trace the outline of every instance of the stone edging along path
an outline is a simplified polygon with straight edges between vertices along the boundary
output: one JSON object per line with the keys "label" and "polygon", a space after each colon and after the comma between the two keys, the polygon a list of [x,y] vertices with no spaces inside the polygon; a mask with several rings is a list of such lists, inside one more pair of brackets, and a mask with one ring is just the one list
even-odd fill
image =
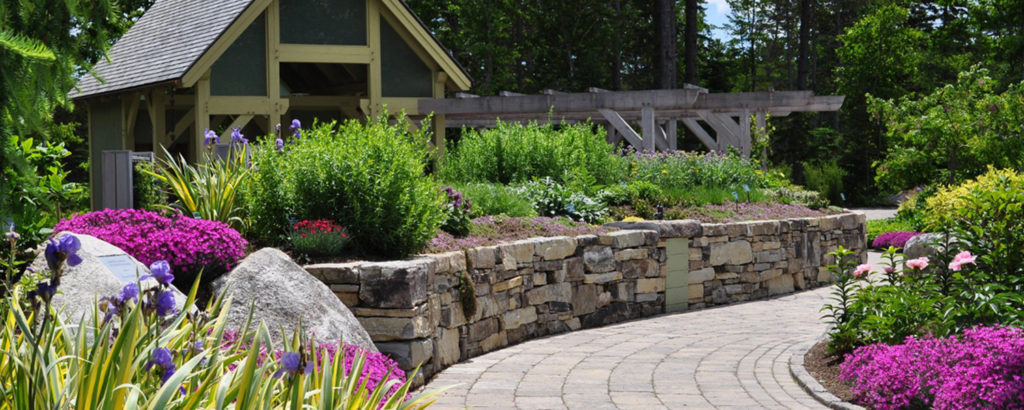
{"label": "stone edging along path", "polygon": [[810,349],[816,342],[809,342],[801,345],[794,350],[789,362],[789,367],[790,373],[797,383],[802,389],[824,405],[837,410],[863,410],[866,408],[846,402],[831,393],[823,386],[805,369],[804,362],[804,357]]}
{"label": "stone edging along path", "polygon": [[832,276],[824,267],[833,262],[827,254],[839,246],[854,250],[863,261],[865,254],[865,216],[854,212],[821,217],[706,225],[695,221],[653,221],[611,224],[621,230],[599,235],[537,238],[447,253],[420,256],[410,260],[309,265],[304,268],[329,286],[360,320],[380,350],[394,356],[404,370],[420,367],[420,381],[455,363],[534,338],[662,314],[766,298],[829,284]]}

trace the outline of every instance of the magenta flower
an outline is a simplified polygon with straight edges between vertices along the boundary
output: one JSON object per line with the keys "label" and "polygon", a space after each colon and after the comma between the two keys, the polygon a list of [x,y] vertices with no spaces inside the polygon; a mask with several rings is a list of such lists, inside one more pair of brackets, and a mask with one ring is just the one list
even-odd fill
{"label": "magenta flower", "polygon": [[925,270],[928,266],[930,261],[928,257],[922,257],[913,259],[906,262],[906,267],[917,270]]}
{"label": "magenta flower", "polygon": [[871,273],[872,268],[872,264],[861,264],[854,270],[853,275],[856,278],[861,278]]}

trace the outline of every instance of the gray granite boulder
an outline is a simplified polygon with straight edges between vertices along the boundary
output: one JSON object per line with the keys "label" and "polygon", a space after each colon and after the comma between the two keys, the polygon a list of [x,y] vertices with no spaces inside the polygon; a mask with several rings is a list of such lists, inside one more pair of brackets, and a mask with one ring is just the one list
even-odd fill
{"label": "gray granite boulder", "polygon": [[[75,235],[82,244],[78,254],[82,259],[81,264],[71,267],[65,265],[58,292],[53,298],[53,305],[65,320],[76,322],[85,317],[84,323],[91,321],[93,306],[101,298],[117,295],[131,277],[138,278],[150,273],[148,268],[116,246],[89,235],[66,233],[60,233],[56,237],[64,235]],[[40,251],[46,247],[44,243],[32,265],[35,270],[46,269],[47,264],[44,253]],[[182,309],[187,296],[172,287],[178,310]],[[158,285],[154,278],[141,282],[141,288],[145,290]]]}
{"label": "gray granite boulder", "polygon": [[283,328],[289,338],[296,327],[301,321],[304,335],[308,340],[323,341],[334,341],[341,339],[346,343],[362,346],[376,352],[376,348],[366,331],[352,313],[327,286],[292,261],[289,256],[277,249],[264,248],[243,259],[232,271],[217,279],[213,284],[214,293],[218,295],[226,291],[232,296],[232,303],[228,316],[228,329],[243,329],[247,321],[250,307],[253,307],[253,325],[263,321],[274,336],[274,340],[280,340],[279,331]]}
{"label": "gray granite boulder", "polygon": [[[931,257],[944,251],[944,245],[945,239],[944,234],[936,233],[926,233],[912,237],[904,246],[903,252],[907,260],[922,257]],[[957,247],[958,240],[951,236],[949,239],[953,248]]]}

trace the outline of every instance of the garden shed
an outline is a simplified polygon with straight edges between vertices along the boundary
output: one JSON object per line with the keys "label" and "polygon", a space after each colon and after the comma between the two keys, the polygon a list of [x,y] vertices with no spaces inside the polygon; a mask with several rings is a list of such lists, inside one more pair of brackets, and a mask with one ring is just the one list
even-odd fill
{"label": "garden shed", "polygon": [[[444,98],[447,92],[469,90],[471,79],[402,0],[162,0],[156,2],[112,48],[107,59],[96,64],[93,74],[83,77],[69,96],[87,108],[91,163],[92,208],[100,208],[104,180],[100,165],[103,150],[159,151],[158,145],[193,160],[202,158],[205,129],[220,130],[222,139],[228,139],[233,127],[250,136],[275,133],[275,126],[296,117],[309,125],[314,117],[322,120],[356,118],[379,114],[385,105],[391,113],[401,110],[417,116],[420,98]],[[443,123],[443,115],[434,119]]]}

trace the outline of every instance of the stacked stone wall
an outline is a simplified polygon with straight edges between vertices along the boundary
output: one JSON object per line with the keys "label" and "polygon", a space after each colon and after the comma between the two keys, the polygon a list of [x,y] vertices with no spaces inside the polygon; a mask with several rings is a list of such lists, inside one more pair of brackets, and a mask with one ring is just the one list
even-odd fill
{"label": "stacked stone wall", "polygon": [[538,238],[399,261],[310,265],[305,269],[324,282],[352,310],[381,351],[391,354],[405,370],[420,367],[421,379],[460,361],[533,338],[670,312],[768,297],[828,283],[830,278],[824,267],[833,261],[826,255],[840,245],[856,251],[864,259],[864,215],[845,214],[827,217],[725,224],[701,224],[695,221],[661,221],[613,224],[621,230],[598,235]]}

